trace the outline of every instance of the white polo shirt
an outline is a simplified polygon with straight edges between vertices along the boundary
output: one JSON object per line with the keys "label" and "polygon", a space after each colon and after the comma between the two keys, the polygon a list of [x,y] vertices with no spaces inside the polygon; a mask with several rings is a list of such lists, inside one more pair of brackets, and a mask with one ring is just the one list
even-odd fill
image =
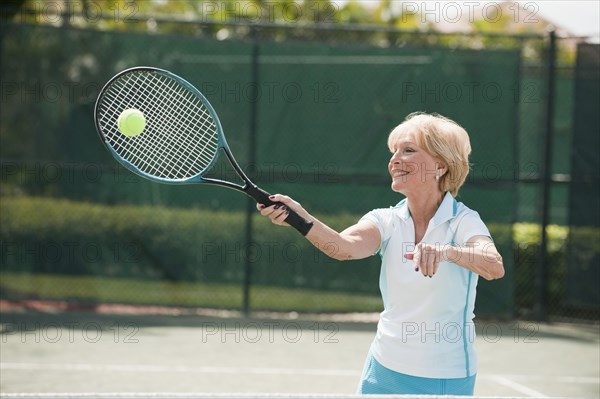
{"label": "white polo shirt", "polygon": [[[378,325],[377,333],[370,351],[377,361],[385,367],[397,372],[414,376],[432,378],[462,378],[474,375],[477,371],[477,360],[474,348],[475,334],[473,321],[476,290],[478,275],[449,261],[442,261],[437,272],[432,278],[424,277],[421,272],[414,272],[414,261],[403,258],[405,253],[414,251],[414,225],[405,199],[393,208],[372,210],[361,219],[370,221],[378,227],[382,242],[378,252],[382,258],[380,285],[384,306]],[[447,192],[440,206],[432,219],[421,242],[439,246],[443,248],[451,245],[462,246],[471,238],[478,235],[491,236],[478,214],[456,200]]]}

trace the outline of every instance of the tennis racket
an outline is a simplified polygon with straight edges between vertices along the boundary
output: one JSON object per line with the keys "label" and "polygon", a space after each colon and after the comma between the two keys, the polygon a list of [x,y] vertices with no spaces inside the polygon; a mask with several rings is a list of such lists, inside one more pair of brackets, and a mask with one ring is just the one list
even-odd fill
{"label": "tennis racket", "polygon": [[[267,206],[275,204],[269,198],[270,194],[256,186],[247,176],[236,161],[227,143],[221,124],[215,111],[204,95],[190,83],[169,71],[150,67],[136,67],[122,71],[109,80],[100,92],[95,107],[95,125],[101,140],[109,151],[124,167],[143,177],[160,183],[177,184],[195,183],[217,185],[240,191]],[[118,127],[118,119],[122,112],[129,109],[137,109],[144,115],[146,123],[142,133],[131,137],[121,133]],[[224,153],[236,173],[244,181],[243,185],[206,176],[219,157],[220,149]],[[312,224],[290,209],[286,222],[305,236],[311,228]]]}

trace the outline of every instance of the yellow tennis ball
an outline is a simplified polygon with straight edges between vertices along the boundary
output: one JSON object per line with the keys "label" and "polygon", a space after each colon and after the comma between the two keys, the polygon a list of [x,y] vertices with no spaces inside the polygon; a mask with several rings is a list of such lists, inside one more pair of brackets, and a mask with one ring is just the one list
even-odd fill
{"label": "yellow tennis ball", "polygon": [[142,112],[136,109],[125,109],[120,115],[118,119],[118,128],[120,132],[129,137],[133,137],[138,135],[142,133],[145,127],[146,123],[145,117]]}

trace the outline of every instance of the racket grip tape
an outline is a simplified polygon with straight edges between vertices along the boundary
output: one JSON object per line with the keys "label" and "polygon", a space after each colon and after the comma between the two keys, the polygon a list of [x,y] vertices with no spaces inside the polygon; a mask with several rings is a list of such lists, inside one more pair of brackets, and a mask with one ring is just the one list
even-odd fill
{"label": "racket grip tape", "polygon": [[[285,221],[287,223],[294,228],[304,236],[309,232],[313,225],[313,223],[308,221],[299,215],[293,210],[288,208],[289,213]],[[270,194],[267,192],[254,185],[248,185],[245,189],[246,193],[257,201],[257,202],[266,206],[270,206],[277,203],[269,199]]]}

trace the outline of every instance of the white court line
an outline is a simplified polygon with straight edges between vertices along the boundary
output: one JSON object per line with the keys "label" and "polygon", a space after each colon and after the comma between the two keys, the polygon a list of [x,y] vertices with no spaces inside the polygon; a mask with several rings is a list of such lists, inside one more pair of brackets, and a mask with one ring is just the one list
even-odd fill
{"label": "white court line", "polygon": [[592,377],[570,376],[531,375],[505,374],[499,375],[501,374],[487,375],[482,374],[477,377],[479,378],[489,378],[491,379],[496,376],[500,376],[508,379],[520,381],[547,381],[549,378],[553,381],[564,383],[579,384],[589,384],[600,385],[600,377]]}
{"label": "white court line", "polygon": [[540,392],[523,385],[515,382],[503,376],[497,375],[491,375],[490,379],[499,384],[512,389],[521,394],[526,395],[530,397],[534,397],[547,398],[548,396]]}
{"label": "white court line", "polygon": [[[202,393],[160,392],[156,393],[152,392],[116,392],[96,393],[87,392],[83,393],[0,393],[0,398],[21,399],[80,399],[84,398],[95,399],[146,399],[150,398],[157,399],[202,399],[200,398],[213,399],[219,398],[226,399],[265,399],[269,398],[274,399],[347,399],[351,398],[360,399],[364,399],[365,395],[349,394],[283,394],[261,393],[254,394],[234,393]],[[376,399],[401,399],[416,398],[416,396],[398,395],[383,395],[369,395],[369,398]],[[419,395],[418,398],[443,399],[463,399],[465,396],[459,396]],[[516,398],[498,397],[486,397],[481,398],[494,399],[514,399]]]}
{"label": "white court line", "polygon": [[[187,373],[226,374],[245,374],[280,375],[316,375],[346,377],[357,377],[361,374],[359,370],[337,369],[308,369],[286,368],[244,367],[183,366],[140,365],[130,364],[96,364],[74,363],[17,363],[5,362],[0,364],[0,370],[35,370],[70,371],[141,372],[151,372],[162,373],[166,372]],[[579,384],[600,384],[600,378],[593,377],[565,376],[521,375],[480,374],[477,378],[492,381],[514,389],[528,390],[536,396],[546,396],[514,381],[545,381],[549,380],[561,382]]]}
{"label": "white court line", "polygon": [[282,368],[240,367],[213,367],[203,366],[199,367],[179,366],[166,366],[119,364],[71,364],[67,363],[63,364],[45,363],[0,363],[0,370],[38,370],[61,371],[84,371],[125,372],[142,372],[165,373],[171,372],[182,373],[246,374],[281,375],[300,375],[323,376],[352,377],[360,377],[360,372],[356,370],[326,369],[304,369]]}
{"label": "white court line", "polygon": [[585,384],[593,384],[600,385],[600,378],[588,377],[574,377],[562,376],[557,378],[557,381],[566,383]]}

